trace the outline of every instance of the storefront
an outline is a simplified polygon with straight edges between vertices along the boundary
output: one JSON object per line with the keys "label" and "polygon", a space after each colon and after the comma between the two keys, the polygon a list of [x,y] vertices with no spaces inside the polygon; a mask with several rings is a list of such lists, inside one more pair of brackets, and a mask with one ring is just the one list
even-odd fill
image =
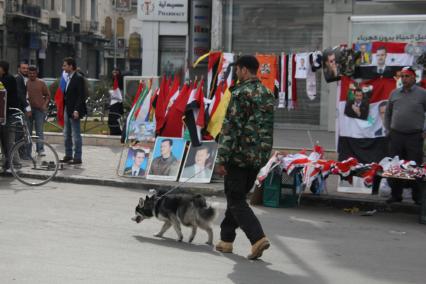
{"label": "storefront", "polygon": [[142,36],[143,55],[142,60],[142,76],[150,76],[165,73],[170,75],[178,73],[183,73],[187,66],[189,50],[188,45],[188,0],[177,0],[172,3],[157,0],[147,1],[138,0],[138,18],[142,23],[142,30],[140,33]]}

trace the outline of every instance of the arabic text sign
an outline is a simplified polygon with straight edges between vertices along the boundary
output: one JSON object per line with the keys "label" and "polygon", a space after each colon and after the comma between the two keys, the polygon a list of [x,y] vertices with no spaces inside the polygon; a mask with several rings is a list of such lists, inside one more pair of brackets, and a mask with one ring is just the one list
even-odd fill
{"label": "arabic text sign", "polygon": [[138,0],[138,19],[144,21],[159,21],[182,22],[188,22],[188,0]]}
{"label": "arabic text sign", "polygon": [[426,25],[424,21],[409,21],[405,22],[358,22],[352,24],[352,42],[388,41],[393,42],[422,42],[426,41]]}

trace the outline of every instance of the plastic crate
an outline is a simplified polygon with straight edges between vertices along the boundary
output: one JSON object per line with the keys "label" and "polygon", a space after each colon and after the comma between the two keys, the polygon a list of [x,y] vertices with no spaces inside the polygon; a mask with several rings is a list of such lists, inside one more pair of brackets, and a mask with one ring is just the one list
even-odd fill
{"label": "plastic crate", "polygon": [[277,208],[282,207],[288,208],[297,206],[298,198],[296,192],[296,183],[295,178],[284,173],[273,172],[269,174],[264,183],[263,194],[263,202],[264,206]]}

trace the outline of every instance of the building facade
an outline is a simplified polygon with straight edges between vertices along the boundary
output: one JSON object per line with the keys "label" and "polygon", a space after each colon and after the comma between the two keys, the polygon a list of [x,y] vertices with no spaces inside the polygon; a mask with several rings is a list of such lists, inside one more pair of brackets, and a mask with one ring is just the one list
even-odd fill
{"label": "building facade", "polygon": [[[350,42],[350,21],[348,17],[362,15],[411,15],[426,12],[426,1],[398,0],[269,0],[262,1],[250,0],[212,0],[213,4],[212,41],[212,48],[238,54],[250,54],[263,53],[270,54],[309,52]],[[298,97],[298,107],[294,110],[277,109],[275,113],[275,120],[279,127],[305,129],[316,129],[334,131],[336,120],[336,95],[337,83],[326,83],[320,75],[317,81],[317,91],[318,95],[314,100],[310,100],[306,94],[306,84],[302,81],[297,85]]]}

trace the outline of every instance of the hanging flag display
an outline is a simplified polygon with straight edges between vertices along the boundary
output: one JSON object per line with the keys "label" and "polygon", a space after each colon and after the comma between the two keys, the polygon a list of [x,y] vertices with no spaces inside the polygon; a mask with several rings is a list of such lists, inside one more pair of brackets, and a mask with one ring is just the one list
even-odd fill
{"label": "hanging flag display", "polygon": [[414,63],[414,59],[413,55],[406,53],[405,50],[407,43],[391,42],[372,42],[368,43],[358,43],[354,45],[354,49],[357,54],[355,61],[357,64],[354,76],[355,78],[370,79],[379,77],[392,78],[396,75],[396,72],[400,70],[405,66],[410,66]]}
{"label": "hanging flag display", "polygon": [[296,69],[295,78],[298,79],[305,79],[307,78],[308,64],[309,64],[308,53],[298,53],[295,58],[296,62]]}
{"label": "hanging flag display", "polygon": [[259,63],[259,69],[257,73],[258,78],[260,79],[263,85],[267,88],[273,93],[275,93],[275,83],[277,75],[277,64],[278,64],[276,55],[271,55],[257,54],[256,57]]}

